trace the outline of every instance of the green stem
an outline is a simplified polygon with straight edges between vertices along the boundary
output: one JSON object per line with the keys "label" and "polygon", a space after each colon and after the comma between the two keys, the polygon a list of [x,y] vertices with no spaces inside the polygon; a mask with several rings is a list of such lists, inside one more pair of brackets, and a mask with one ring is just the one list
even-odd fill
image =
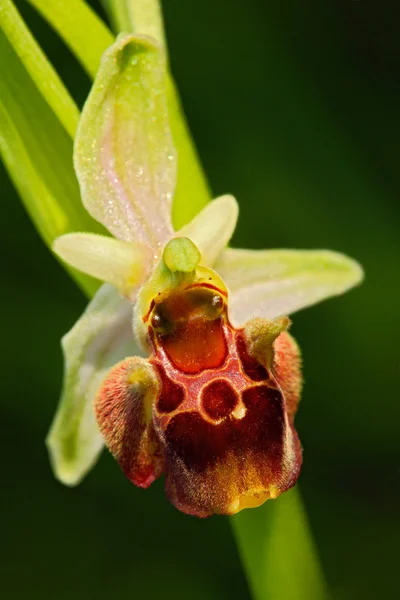
{"label": "green stem", "polygon": [[280,496],[278,500],[268,501],[260,508],[244,510],[230,519],[233,527],[242,561],[246,570],[249,583],[254,598],[258,600],[274,599],[295,600],[326,600],[328,596],[327,589],[299,491],[296,487]]}

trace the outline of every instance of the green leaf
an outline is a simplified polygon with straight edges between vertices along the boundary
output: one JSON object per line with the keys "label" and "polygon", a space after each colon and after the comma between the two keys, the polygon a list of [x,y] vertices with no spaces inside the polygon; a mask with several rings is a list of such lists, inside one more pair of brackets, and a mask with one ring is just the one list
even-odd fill
{"label": "green leaf", "polygon": [[55,1],[43,0],[27,0],[57,32],[80,62],[89,75],[94,78],[97,72],[102,54],[114,41],[115,37],[92,9],[82,0],[59,0]]}
{"label": "green leaf", "polygon": [[[81,205],[79,190],[72,165],[72,140],[38,89],[2,30],[0,30],[0,51],[3,67],[0,82],[0,153],[12,180],[18,191],[27,210],[44,240],[50,247],[55,237],[75,229],[101,231]],[[71,270],[71,274],[87,292],[93,293],[98,286],[88,277]]]}
{"label": "green leaf", "polygon": [[104,443],[96,422],[93,407],[94,397],[109,368],[127,356],[137,356],[139,352],[133,340],[131,324],[132,314],[132,305],[120,296],[113,286],[104,284],[98,291],[81,317],[70,331],[62,339],[65,366],[63,390],[57,411],[46,441],[50,454],[52,466],[56,477],[66,485],[77,485],[96,462]]}
{"label": "green leaf", "polygon": [[71,137],[74,135],[79,117],[79,111],[57,73],[49,62],[17,11],[11,0],[2,0],[0,11],[0,27],[20,59],[32,80],[52,110]]}
{"label": "green leaf", "polygon": [[362,281],[363,271],[357,262],[340,253],[324,250],[249,250],[228,248],[223,251],[215,264],[215,268],[225,281],[230,292],[230,315],[235,325],[240,325],[251,318],[256,317],[271,319],[292,313],[330,297],[342,294]]}
{"label": "green leaf", "polygon": [[176,231],[190,222],[212,198],[210,190],[195,146],[192,140],[191,134],[185,118],[183,109],[173,80],[170,75],[167,79],[167,95],[169,115],[169,120],[175,147],[179,158],[178,163],[177,181],[172,209],[173,223]]}

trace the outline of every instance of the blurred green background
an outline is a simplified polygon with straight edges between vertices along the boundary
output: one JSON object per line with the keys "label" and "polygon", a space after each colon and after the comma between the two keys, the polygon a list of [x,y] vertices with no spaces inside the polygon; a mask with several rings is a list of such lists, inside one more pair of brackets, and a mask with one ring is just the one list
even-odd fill
{"label": "blurred green background", "polygon": [[[297,423],[306,458],[299,484],[334,600],[397,599],[400,524],[399,375],[399,196],[400,23],[391,4],[345,0],[305,1],[239,0],[163,0],[173,71],[179,86],[189,122],[215,195],[232,192],[240,202],[241,217],[233,245],[255,248],[275,247],[328,248],[346,252],[364,264],[366,283],[344,297],[295,315],[293,330],[303,349],[306,384]],[[146,492],[134,488],[120,473],[112,458],[104,453],[98,466],[77,489],[67,489],[53,479],[43,442],[58,399],[62,370],[59,340],[81,313],[87,301],[38,238],[5,172],[1,170],[2,217],[0,241],[3,258],[1,309],[3,346],[0,421],[2,525],[0,593],[4,599],[81,600],[114,598],[217,599],[250,598],[227,517],[202,521],[182,515],[166,502],[160,481]],[[65,46],[23,0],[17,6],[80,105],[88,93],[89,81]]]}

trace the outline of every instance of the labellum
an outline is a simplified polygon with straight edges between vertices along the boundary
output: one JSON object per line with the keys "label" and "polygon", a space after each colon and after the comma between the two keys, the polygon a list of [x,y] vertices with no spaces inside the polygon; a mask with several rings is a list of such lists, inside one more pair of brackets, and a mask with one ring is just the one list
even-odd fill
{"label": "labellum", "polygon": [[[148,487],[161,473],[165,473],[167,494],[174,505],[184,512],[201,517],[217,514],[233,514],[244,508],[257,506],[287,490],[296,482],[301,466],[301,448],[293,423],[301,386],[299,350],[293,339],[286,331],[290,320],[284,317],[273,321],[258,318],[250,321],[242,328],[234,328],[228,317],[228,294],[224,283],[212,270],[195,264],[199,257],[193,244],[185,237],[167,243],[162,263],[155,276],[159,291],[149,300],[148,292],[157,288],[155,281],[145,286],[139,298],[135,318],[135,326],[147,349],[149,358],[127,358],[112,369],[98,393],[95,405],[98,422],[107,444],[132,482],[141,487]],[[172,245],[178,247],[188,264],[174,264],[177,253],[170,250]],[[192,250],[193,258],[187,262],[187,249]],[[168,278],[176,284],[164,287]]]}

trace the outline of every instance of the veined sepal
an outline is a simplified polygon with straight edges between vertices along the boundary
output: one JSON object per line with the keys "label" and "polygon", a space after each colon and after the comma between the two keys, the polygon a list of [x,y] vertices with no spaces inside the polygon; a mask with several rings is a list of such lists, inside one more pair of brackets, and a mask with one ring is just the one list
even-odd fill
{"label": "veined sepal", "polygon": [[230,319],[237,326],[243,325],[248,320],[255,317],[270,319],[290,314],[331,297],[342,294],[363,281],[363,270],[356,261],[341,253],[325,250],[250,250],[231,248],[226,248],[219,255],[214,267],[226,283],[230,293]]}
{"label": "veined sepal", "polygon": [[171,209],[176,180],[176,154],[169,126],[165,86],[166,72],[164,53],[155,40],[144,35],[120,34],[116,41],[104,54],[93,86],[83,109],[75,140],[74,163],[81,189],[82,200],[89,213],[100,222],[117,238],[144,243],[155,250],[173,235]]}
{"label": "veined sepal", "polygon": [[125,356],[141,354],[134,341],[131,328],[132,305],[122,297],[112,285],[104,284],[98,291],[81,317],[62,340],[64,359],[64,379],[62,393],[55,416],[46,440],[54,473],[57,478],[66,485],[77,485],[95,463],[104,445],[103,438],[96,423],[93,407],[94,398],[101,383],[110,368]]}

